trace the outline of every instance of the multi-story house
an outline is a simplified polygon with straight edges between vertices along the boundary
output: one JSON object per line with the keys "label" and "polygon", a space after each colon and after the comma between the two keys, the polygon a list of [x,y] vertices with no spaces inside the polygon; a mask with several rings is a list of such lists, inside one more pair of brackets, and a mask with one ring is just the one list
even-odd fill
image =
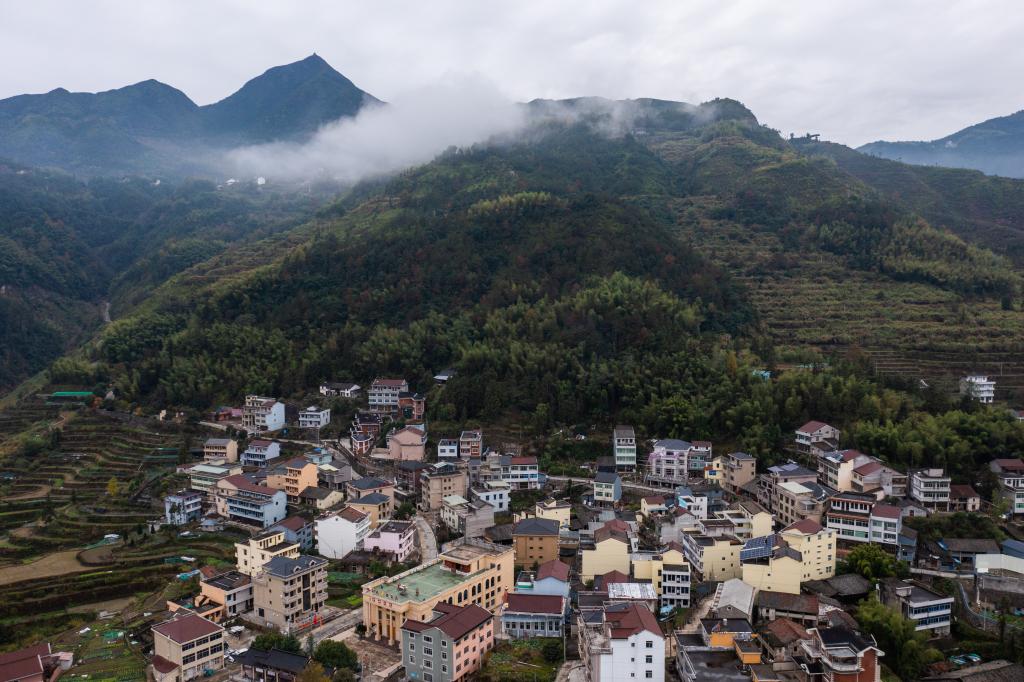
{"label": "multi-story house", "polygon": [[403,562],[412,554],[416,546],[415,540],[416,534],[415,524],[409,521],[388,521],[363,538],[363,547],[365,551],[377,554],[383,554],[392,562]]}
{"label": "multi-story house", "polygon": [[494,525],[494,508],[488,504],[479,500],[470,501],[459,495],[451,495],[443,498],[439,519],[453,532],[468,538],[483,538],[486,529]]}
{"label": "multi-story house", "polygon": [[990,469],[998,476],[1001,496],[1008,504],[1008,512],[1013,516],[1024,515],[1024,461],[1018,458],[1011,459],[1005,458],[993,460],[990,464]]}
{"label": "multi-story house", "polygon": [[397,488],[401,490],[401,493],[395,493],[401,497],[402,495],[407,496],[418,497],[420,493],[421,475],[424,470],[430,468],[431,464],[427,462],[417,461],[402,461],[395,464],[395,472]]}
{"label": "multi-story house", "polygon": [[373,441],[377,439],[381,433],[382,424],[380,415],[370,412],[359,411],[354,415],[352,426],[350,431],[353,437],[357,435],[368,437]]}
{"label": "multi-story house", "polygon": [[615,461],[615,466],[618,471],[632,471],[636,469],[637,461],[637,445],[635,432],[632,426],[624,425],[619,425],[614,428],[613,433],[613,454]]}
{"label": "multi-story house", "polygon": [[300,428],[307,428],[312,429],[325,427],[330,423],[331,417],[331,412],[329,408],[323,408],[313,405],[299,411],[298,416],[298,424]]}
{"label": "multi-story house", "polygon": [[652,680],[656,682],[663,682],[665,678],[665,641],[660,627],[654,615],[646,605],[634,603],[619,603],[608,605],[594,612],[581,612],[578,621],[578,649],[583,663],[587,682],[620,682],[624,680]]}
{"label": "multi-story house", "polygon": [[280,444],[276,442],[267,440],[258,439],[250,442],[242,456],[242,464],[248,466],[265,467],[269,461],[276,459],[280,456]]}
{"label": "multi-story house", "polygon": [[395,483],[391,480],[375,477],[368,476],[350,480],[346,486],[346,493],[349,498],[357,498],[368,494],[379,493],[393,499],[395,494]]}
{"label": "multi-story house", "polygon": [[778,488],[781,484],[790,482],[802,484],[812,482],[817,482],[817,473],[801,466],[791,460],[785,464],[769,467],[766,473],[757,476],[757,499],[762,506],[772,512],[777,512],[776,506],[778,498]]}
{"label": "multi-story house", "polygon": [[298,544],[301,550],[308,550],[313,548],[315,544],[315,522],[298,515],[294,515],[286,518],[282,521],[275,524],[267,529],[268,532],[280,532],[284,533],[285,541]]}
{"label": "multi-story house", "polygon": [[996,382],[985,375],[970,375],[961,379],[959,383],[960,391],[961,395],[968,397],[984,404],[991,404],[994,400]]}
{"label": "multi-story house", "polygon": [[164,499],[166,522],[170,525],[179,526],[198,521],[202,515],[203,494],[197,490],[184,489],[172,494],[167,495]]}
{"label": "multi-story house", "polygon": [[458,456],[464,459],[473,458],[480,458],[482,455],[482,430],[469,430],[461,432],[458,447]]}
{"label": "multi-story house", "polygon": [[321,395],[329,397],[358,398],[361,388],[359,385],[349,382],[325,382],[320,385],[319,391]]}
{"label": "multi-story house", "polygon": [[512,533],[513,545],[515,552],[515,566],[520,567],[529,567],[542,564],[559,558],[559,543],[560,527],[557,521],[534,517],[522,520],[515,524]]}
{"label": "multi-story house", "polygon": [[810,519],[818,523],[825,525],[823,517],[826,504],[835,492],[813,481],[804,483],[790,482],[782,483],[775,487],[775,497],[773,503],[773,512],[778,522],[784,526],[789,525],[803,519]]}
{"label": "multi-story house", "polygon": [[622,492],[622,481],[618,474],[602,471],[598,471],[593,480],[593,495],[594,503],[600,505],[613,505],[617,503],[621,500]]}
{"label": "multi-story house", "polygon": [[526,594],[514,592],[506,594],[504,607],[501,613],[501,626],[503,634],[513,639],[543,637],[564,637],[570,603],[567,599],[559,595]]}
{"label": "multi-story house", "polygon": [[238,444],[235,440],[228,438],[211,438],[204,441],[203,451],[204,461],[208,462],[233,463],[238,461]]}
{"label": "multi-story house", "polygon": [[393,511],[393,501],[390,497],[374,492],[358,498],[349,500],[348,506],[368,515],[370,519],[370,529],[375,529],[385,520],[390,518]]}
{"label": "multi-story house", "polygon": [[399,394],[410,391],[407,381],[403,379],[396,379],[376,378],[372,383],[368,393],[369,411],[376,413],[394,414],[398,412],[399,406]]}
{"label": "multi-story house", "polygon": [[969,485],[950,485],[950,511],[957,511],[972,512],[979,511],[981,507],[981,499],[979,494]]}
{"label": "multi-story house", "polygon": [[685,558],[684,549],[681,544],[673,542],[658,552],[637,552],[630,554],[631,572],[634,580],[651,584],[659,600],[659,607],[686,608],[690,603],[691,570]]}
{"label": "multi-story house", "polygon": [[466,472],[450,463],[439,463],[421,472],[421,488],[420,509],[424,511],[437,511],[442,507],[444,498],[451,495],[458,495],[464,498],[467,494],[468,480]]}
{"label": "multi-story house", "polygon": [[387,439],[388,455],[392,461],[422,461],[425,456],[427,433],[423,427],[411,425],[389,432]]}
{"label": "multi-story house", "polygon": [[874,638],[845,626],[811,628],[807,631],[811,639],[801,641],[801,649],[795,658],[798,667],[805,666],[809,669],[818,669],[822,670],[820,679],[832,682],[867,682],[879,680],[881,676],[881,663],[878,659],[885,654],[877,646]]}
{"label": "multi-story house", "polygon": [[754,481],[756,474],[756,461],[754,457],[746,453],[740,452],[735,452],[716,457],[717,467],[721,472],[721,478],[718,482],[721,487],[733,493],[738,493],[740,489]]}
{"label": "multi-story house", "polygon": [[437,451],[437,456],[439,461],[455,461],[459,456],[459,441],[455,439],[442,439],[438,442]]}
{"label": "multi-story house", "polygon": [[636,549],[636,541],[629,526],[620,520],[614,520],[608,522],[593,532],[592,537],[581,537],[580,544],[581,564],[580,577],[584,582],[593,580],[595,576],[614,571],[628,574],[630,567],[630,553]]}
{"label": "multi-story house", "polygon": [[300,548],[298,543],[287,541],[284,531],[269,531],[243,542],[235,543],[236,553],[236,565],[239,572],[251,576],[256,575],[268,561],[279,556],[294,558],[299,556]]}
{"label": "multi-story house", "polygon": [[568,599],[570,595],[570,586],[569,582],[570,570],[569,565],[559,560],[553,560],[540,565],[535,572],[522,571],[517,577],[514,592],[518,594],[532,594],[557,595]]}
{"label": "multi-story house", "polygon": [[371,530],[371,522],[370,515],[351,507],[346,507],[339,511],[316,519],[316,534],[317,546],[319,554],[332,559],[341,559],[359,547]]}
{"label": "multi-story house", "polygon": [[910,488],[909,497],[928,509],[940,511],[949,511],[949,505],[951,478],[945,474],[941,468],[931,468],[915,470],[910,473]]}
{"label": "multi-story house", "polygon": [[254,614],[267,626],[288,633],[310,627],[316,622],[327,599],[327,560],[318,556],[300,555],[294,558],[280,556],[271,559],[253,579],[253,590]]}
{"label": "multi-story house", "polygon": [[318,487],[324,488],[330,490],[335,490],[344,491],[348,482],[352,480],[353,474],[351,465],[338,461],[332,461],[331,463],[318,465]]}
{"label": "multi-story house", "polygon": [[705,470],[712,458],[712,447],[710,442],[691,442],[675,439],[663,439],[655,442],[647,460],[646,482],[661,486],[674,486],[686,483],[688,479],[705,479]]}
{"label": "multi-story house", "polygon": [[493,507],[495,513],[503,513],[509,511],[510,505],[510,495],[511,487],[506,481],[489,481],[476,486],[472,487],[469,492],[471,498],[488,504]]}
{"label": "multi-story house", "polygon": [[352,432],[350,436],[350,440],[351,452],[358,457],[368,455],[374,447],[375,439],[371,436],[365,434]]}
{"label": "multi-story house", "polygon": [[757,503],[751,500],[743,500],[726,509],[715,513],[715,518],[730,521],[732,525],[725,532],[741,540],[767,535],[772,532],[773,524],[773,516]]}
{"label": "multi-story house", "polygon": [[513,588],[513,549],[474,539],[460,539],[444,546],[437,559],[395,576],[383,577],[363,585],[363,620],[369,637],[393,645],[401,639],[400,629],[408,621],[427,622],[436,607],[443,601],[459,607],[475,604],[495,614],[504,602],[505,594]]}
{"label": "multi-story house", "polygon": [[200,608],[215,604],[218,608],[204,612],[206,617],[219,623],[252,611],[253,605],[251,576],[238,571],[231,570],[221,573],[212,577],[203,579],[200,583],[200,594],[195,599],[195,606]]}
{"label": "multi-story house", "polygon": [[419,393],[406,391],[399,394],[398,403],[398,409],[403,419],[415,421],[421,421],[425,415],[425,396]]}
{"label": "multi-story house", "polygon": [[740,554],[743,544],[737,538],[730,536],[709,536],[697,531],[686,531],[681,536],[681,543],[685,557],[692,568],[696,578],[702,582],[723,581],[741,577]]}
{"label": "multi-story house", "polygon": [[839,430],[823,422],[811,420],[796,430],[795,435],[796,448],[799,452],[818,457],[825,453],[835,451],[838,447],[840,436]]}
{"label": "multi-story house", "polygon": [[407,619],[401,625],[401,640],[400,645],[402,661],[405,668],[405,678],[418,682],[461,682],[470,678],[481,669],[485,655],[494,647],[494,619],[491,612],[475,604],[460,606],[439,602],[432,609],[431,613],[422,620]]}
{"label": "multi-story house", "polygon": [[851,489],[855,492],[868,492],[882,498],[901,498],[906,496],[907,492],[908,478],[906,474],[896,471],[875,458],[868,457],[868,461],[856,465],[851,476]]}
{"label": "multi-story house", "polygon": [[319,481],[319,470],[317,465],[302,457],[297,457],[275,466],[268,473],[266,480],[267,486],[278,490],[283,490],[287,496],[289,504],[299,504],[301,493],[308,488],[317,488]]}
{"label": "multi-story house", "polygon": [[503,481],[509,484],[511,490],[535,490],[541,487],[537,457],[527,456],[503,455],[496,452],[489,452],[481,461],[478,477],[478,483],[486,483],[492,481]]}
{"label": "multi-story house", "polygon": [[787,527],[776,534],[748,540],[740,554],[743,582],[756,589],[795,594],[800,594],[802,582],[826,579],[835,575],[836,555],[835,531],[809,520],[803,520]]}
{"label": "multi-story house", "polygon": [[883,578],[882,583],[883,601],[889,606],[897,610],[914,623],[916,631],[926,631],[932,637],[950,634],[954,598],[940,594],[915,581],[907,581],[896,578]]}
{"label": "multi-story house", "polygon": [[154,657],[152,661],[154,677],[158,682],[184,682],[206,676],[210,672],[224,669],[224,627],[189,611],[184,610],[177,615],[152,627]]}
{"label": "multi-story house", "polygon": [[242,467],[236,464],[232,465],[196,464],[188,469],[190,489],[207,494],[215,493],[217,483],[221,480],[234,475],[242,474]]}
{"label": "multi-story house", "polygon": [[836,537],[842,547],[848,548],[857,543],[872,542],[899,557],[900,552],[902,528],[902,514],[898,507],[878,502],[869,494],[847,492],[835,495],[830,501],[825,516],[825,525],[836,532]]}
{"label": "multi-story house", "polygon": [[247,395],[243,407],[242,425],[249,433],[257,433],[267,431],[276,431],[283,428],[286,423],[286,409],[284,404],[276,399],[254,395]]}
{"label": "multi-story house", "polygon": [[284,519],[287,514],[287,497],[284,491],[276,490],[263,485],[256,484],[243,474],[223,478],[217,483],[215,501],[217,513],[234,521],[262,528],[266,528]]}

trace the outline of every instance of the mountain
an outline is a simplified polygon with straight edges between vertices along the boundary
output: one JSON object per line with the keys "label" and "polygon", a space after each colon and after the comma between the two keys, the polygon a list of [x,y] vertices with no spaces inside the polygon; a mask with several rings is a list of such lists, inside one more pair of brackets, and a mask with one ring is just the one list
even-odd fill
{"label": "mountain", "polygon": [[969,127],[945,137],[928,142],[895,142],[877,141],[860,147],[859,152],[911,164],[976,169],[988,174],[1016,178],[1024,178],[1024,110],[1010,115],[991,119]]}
{"label": "mountain", "polygon": [[293,64],[271,68],[261,75],[247,82],[240,90],[219,102],[201,108],[201,117],[204,133],[218,138],[248,143],[299,137],[315,132],[322,125],[340,118],[355,116],[364,105],[381,103],[377,99],[361,90],[316,54]]}
{"label": "mountain", "polygon": [[44,94],[15,96],[0,101],[0,157],[33,166],[59,168],[83,176],[136,174],[173,176],[214,175],[216,155],[233,146],[304,137],[329,121],[355,115],[363,105],[379,102],[328,65],[321,57],[314,55],[296,63],[272,68],[220,102],[199,107],[180,91],[153,79],[115,90],[96,93],[72,93],[60,88]]}

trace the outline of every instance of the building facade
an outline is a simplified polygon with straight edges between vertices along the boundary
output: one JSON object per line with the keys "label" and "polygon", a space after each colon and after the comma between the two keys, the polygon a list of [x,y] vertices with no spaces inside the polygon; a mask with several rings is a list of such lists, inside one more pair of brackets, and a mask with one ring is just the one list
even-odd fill
{"label": "building facade", "polygon": [[288,634],[318,625],[320,613],[327,599],[327,560],[321,557],[301,555],[294,558],[279,556],[268,561],[253,579],[254,614],[266,625]]}

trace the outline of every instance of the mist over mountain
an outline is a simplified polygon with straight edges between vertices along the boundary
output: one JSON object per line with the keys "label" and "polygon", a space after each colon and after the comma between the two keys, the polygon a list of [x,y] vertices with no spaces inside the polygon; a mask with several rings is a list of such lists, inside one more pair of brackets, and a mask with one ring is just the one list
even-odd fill
{"label": "mist over mountain", "polygon": [[897,142],[879,141],[860,146],[859,152],[911,164],[976,169],[988,174],[1016,178],[1024,178],[1024,110],[1010,115],[994,118],[966,128],[945,137],[931,141],[915,141]]}

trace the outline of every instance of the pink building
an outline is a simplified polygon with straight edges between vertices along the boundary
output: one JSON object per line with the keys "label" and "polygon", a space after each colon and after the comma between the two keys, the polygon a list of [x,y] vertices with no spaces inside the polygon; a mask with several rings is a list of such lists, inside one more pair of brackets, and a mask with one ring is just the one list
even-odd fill
{"label": "pink building", "polygon": [[389,559],[398,562],[404,562],[415,548],[415,527],[412,522],[402,521],[388,521],[366,536],[363,541],[363,547],[365,551],[387,554]]}

